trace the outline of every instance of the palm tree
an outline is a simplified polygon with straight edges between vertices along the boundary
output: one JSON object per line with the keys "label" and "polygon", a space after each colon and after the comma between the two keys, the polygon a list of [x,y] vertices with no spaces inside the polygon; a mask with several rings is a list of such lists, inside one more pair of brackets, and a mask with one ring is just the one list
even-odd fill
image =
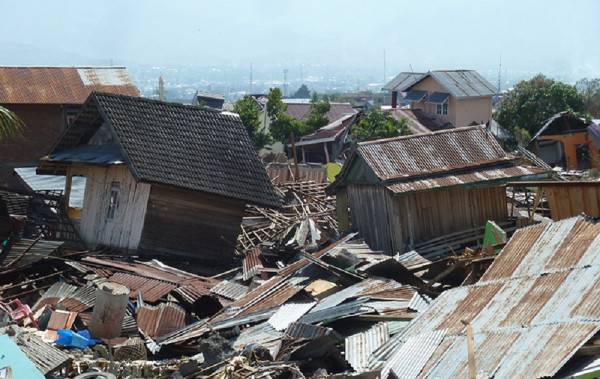
{"label": "palm tree", "polygon": [[21,136],[24,128],[25,124],[16,114],[4,107],[0,106],[0,139],[1,141],[4,137]]}

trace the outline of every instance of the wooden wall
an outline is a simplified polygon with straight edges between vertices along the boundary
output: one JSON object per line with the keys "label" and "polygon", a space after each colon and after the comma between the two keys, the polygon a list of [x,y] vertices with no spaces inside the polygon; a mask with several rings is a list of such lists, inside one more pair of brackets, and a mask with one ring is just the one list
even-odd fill
{"label": "wooden wall", "polygon": [[240,227],[245,207],[245,203],[217,196],[190,192],[157,185],[153,185],[150,194],[146,216],[139,248],[141,252],[177,254],[212,260],[230,259],[233,255],[235,244],[238,236],[241,231]]}
{"label": "wooden wall", "polygon": [[358,228],[370,247],[391,254],[406,251],[405,246],[449,233],[484,225],[488,219],[498,222],[507,220],[506,194],[504,188],[496,187],[467,188],[456,187],[395,196],[383,186],[352,185],[348,187],[348,192],[353,226]]}
{"label": "wooden wall", "polygon": [[[140,239],[151,185],[143,183],[136,183],[128,168],[124,165],[113,165],[105,167],[86,165],[72,165],[72,174],[86,177],[86,183],[80,228],[80,235],[91,250],[101,245],[113,246],[127,250],[136,250]],[[107,214],[109,202],[111,187],[114,182],[119,182],[118,206],[113,219],[107,219]]]}
{"label": "wooden wall", "polygon": [[559,185],[553,186],[549,184],[543,186],[551,213],[551,218],[555,221],[584,214],[593,217],[600,217],[600,181],[593,183],[579,183],[564,185]]}

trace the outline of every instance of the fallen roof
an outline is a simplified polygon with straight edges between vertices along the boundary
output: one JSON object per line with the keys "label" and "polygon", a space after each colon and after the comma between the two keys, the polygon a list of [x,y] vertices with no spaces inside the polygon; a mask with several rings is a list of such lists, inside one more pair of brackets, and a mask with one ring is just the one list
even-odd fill
{"label": "fallen roof", "polygon": [[[600,279],[600,224],[582,217],[576,217],[558,222],[533,226],[518,230],[478,283],[446,291],[400,335],[389,344],[405,343],[428,333],[443,331],[443,340],[435,345],[435,350],[427,358],[427,362],[419,368],[419,377],[467,377],[467,353],[464,320],[472,325],[475,332],[475,356],[478,371],[494,377],[538,377],[554,375],[582,345],[600,330],[600,288],[597,284]],[[396,358],[406,366],[419,361],[420,351],[415,348]],[[373,360],[370,368],[381,367],[381,363],[390,360],[396,348],[386,352],[387,358]]]}
{"label": "fallen roof", "polygon": [[105,93],[94,92],[88,99],[82,110],[62,135],[38,169],[39,173],[64,174],[64,167],[57,171],[55,167],[61,164],[61,157],[71,151],[84,148],[93,149],[98,148],[87,143],[105,122],[136,181],[161,184],[183,189],[223,196],[249,203],[278,208],[280,202],[251,142],[239,116],[199,107]]}
{"label": "fallen roof", "polygon": [[396,108],[391,108],[382,110],[388,112],[397,120],[406,119],[409,127],[413,134],[418,134],[436,131],[444,128],[444,124],[432,115],[420,109]]}
{"label": "fallen roof", "polygon": [[[349,103],[340,103],[330,102],[330,109],[325,115],[329,120],[329,122],[333,122],[339,119],[344,116],[358,113],[358,111],[352,107]],[[287,110],[283,113],[298,120],[305,120],[311,110],[311,104],[307,102],[308,103],[287,103]]]}
{"label": "fallen roof", "polygon": [[83,104],[92,91],[102,91],[131,96],[139,97],[140,95],[125,67],[0,67],[0,104]]}
{"label": "fallen roof", "polygon": [[295,143],[295,146],[309,145],[334,141],[346,131],[358,118],[358,114],[348,114],[330,123],[311,134],[302,137],[299,141]]}

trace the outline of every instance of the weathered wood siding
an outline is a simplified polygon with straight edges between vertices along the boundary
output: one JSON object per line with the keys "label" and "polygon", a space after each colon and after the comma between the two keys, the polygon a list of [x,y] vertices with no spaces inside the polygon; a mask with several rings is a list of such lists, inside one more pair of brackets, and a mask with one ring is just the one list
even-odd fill
{"label": "weathered wood siding", "polygon": [[[102,167],[87,165],[72,165],[72,175],[86,176],[86,183],[80,228],[80,234],[89,248],[93,249],[101,245],[112,246],[127,250],[136,250],[140,239],[151,185],[143,183],[136,183],[128,168],[124,165],[114,165],[106,167]],[[111,188],[114,182],[119,184],[118,206],[112,220],[107,217]]]}
{"label": "weathered wood siding", "polygon": [[140,252],[177,254],[212,260],[228,259],[232,257],[236,241],[241,229],[241,223],[245,206],[242,202],[221,197],[179,190],[162,186],[153,185],[150,194],[149,201],[140,244]]}
{"label": "weathered wood siding", "polygon": [[581,215],[583,213],[588,216],[593,217],[600,217],[600,183],[588,183],[577,185],[573,185],[564,186],[560,185],[554,186],[550,184],[544,186],[544,188],[550,210],[551,217],[555,222],[563,219]]}
{"label": "weathered wood siding", "polygon": [[358,228],[370,247],[390,254],[406,251],[406,246],[435,237],[485,224],[488,219],[499,222],[507,220],[507,213],[505,189],[500,187],[464,188],[449,188],[396,196],[382,186],[350,185],[348,191],[353,226]]}

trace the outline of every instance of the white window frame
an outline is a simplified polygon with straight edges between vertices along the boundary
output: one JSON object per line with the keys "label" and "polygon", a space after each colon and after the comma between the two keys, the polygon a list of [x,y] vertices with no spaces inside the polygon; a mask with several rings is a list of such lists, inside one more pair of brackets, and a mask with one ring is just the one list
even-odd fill
{"label": "white window frame", "polygon": [[441,104],[437,104],[436,109],[436,114],[438,115],[442,115],[447,116],[448,114],[448,101],[445,101],[445,102]]}
{"label": "white window frame", "polygon": [[109,195],[109,200],[107,212],[106,217],[107,220],[113,220],[119,205],[120,185],[118,182],[112,182]]}

